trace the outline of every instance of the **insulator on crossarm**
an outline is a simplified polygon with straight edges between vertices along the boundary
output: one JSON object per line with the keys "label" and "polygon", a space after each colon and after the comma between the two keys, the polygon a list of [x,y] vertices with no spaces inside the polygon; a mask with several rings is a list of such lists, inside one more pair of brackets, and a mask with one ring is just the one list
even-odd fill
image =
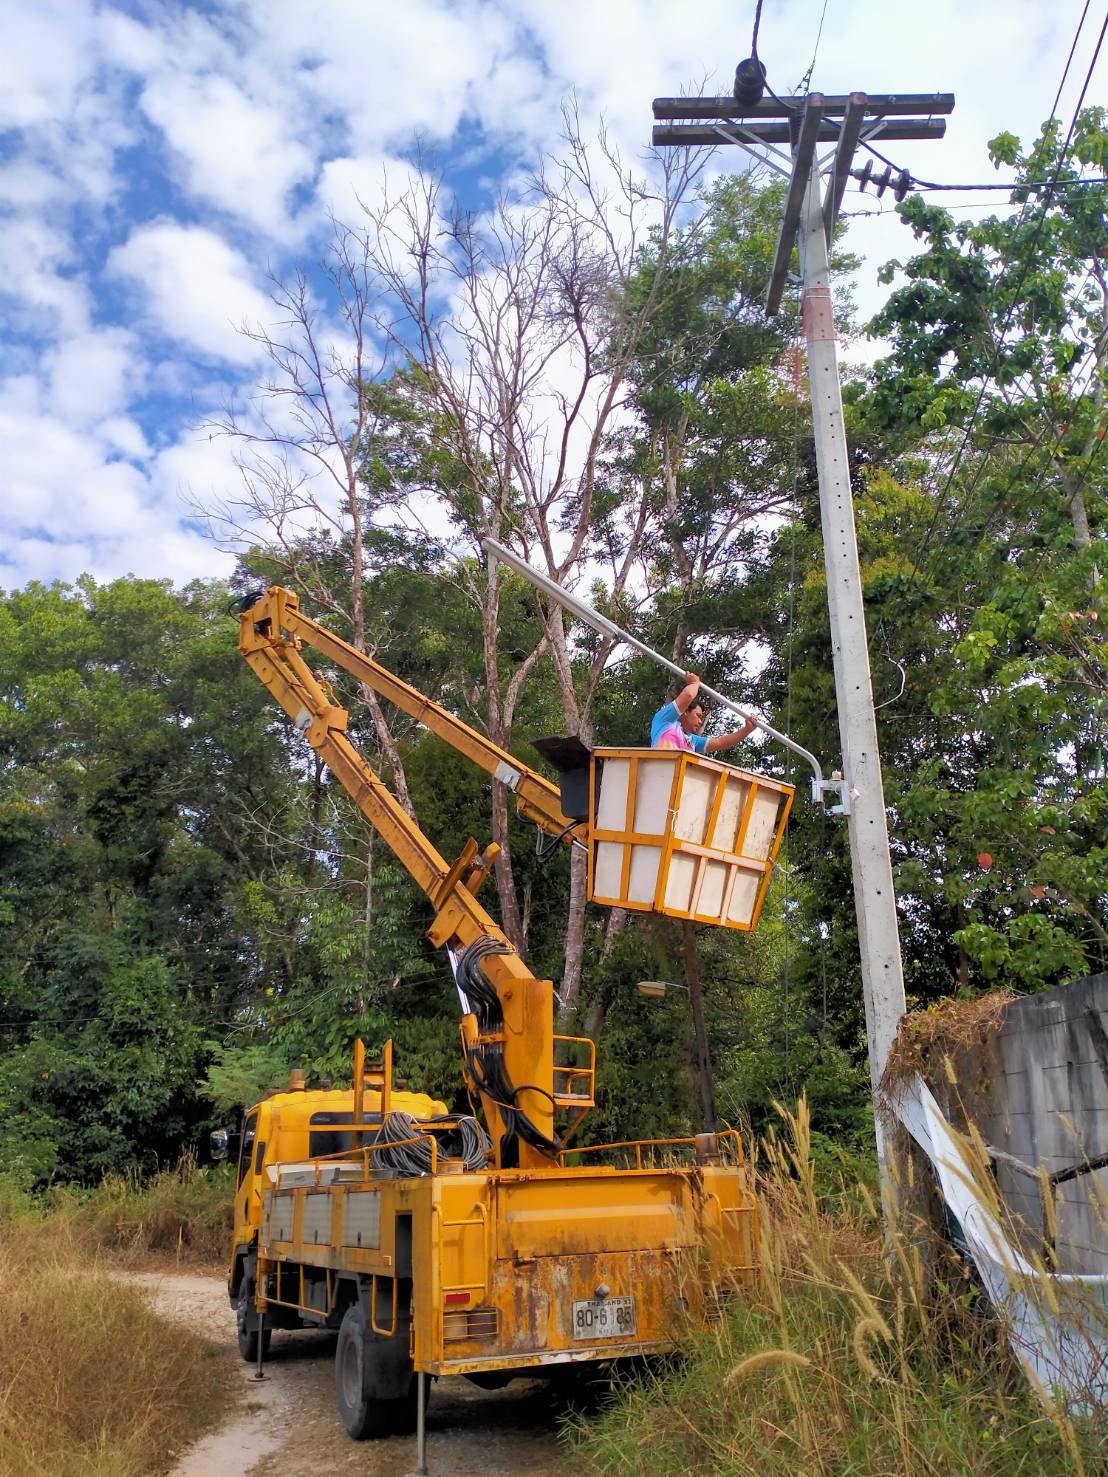
{"label": "insulator on crossarm", "polygon": [[736,69],[734,87],[734,96],[740,106],[747,109],[752,108],[764,97],[765,89],[766,67],[760,60],[753,56],[740,62]]}

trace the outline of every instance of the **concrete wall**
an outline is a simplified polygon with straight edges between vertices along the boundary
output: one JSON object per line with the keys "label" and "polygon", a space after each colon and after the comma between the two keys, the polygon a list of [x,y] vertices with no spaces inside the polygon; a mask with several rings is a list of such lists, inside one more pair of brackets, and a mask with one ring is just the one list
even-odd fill
{"label": "concrete wall", "polygon": [[[932,1063],[929,1075],[933,1089],[953,1124],[972,1118],[988,1145],[1011,1154],[1028,1165],[1052,1172],[1108,1151],[1108,972],[1048,992],[1019,999],[1009,1007],[1002,1027],[983,1047],[958,1052],[952,1059],[958,1085],[949,1084],[939,1063]],[[1057,1226],[1056,1251],[1062,1271],[1108,1273],[1108,1167],[1055,1187]],[[1025,1246],[1040,1246],[1044,1223],[1037,1183],[1001,1165],[996,1179],[1008,1206],[1023,1222]]]}

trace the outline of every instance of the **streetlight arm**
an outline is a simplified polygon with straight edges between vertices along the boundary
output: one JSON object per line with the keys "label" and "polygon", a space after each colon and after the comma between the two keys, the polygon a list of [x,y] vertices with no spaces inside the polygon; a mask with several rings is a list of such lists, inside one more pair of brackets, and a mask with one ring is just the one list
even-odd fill
{"label": "streetlight arm", "polygon": [[[554,601],[602,634],[629,646],[683,679],[686,673],[681,667],[617,626],[590,605],[565,589],[548,576],[534,569],[519,556],[490,537],[481,541],[486,553],[509,566]],[[813,796],[821,801],[827,785],[819,762],[812,753],[778,730],[759,714],[748,712],[732,700],[702,681],[701,690],[723,706],[751,721],[768,736],[805,760],[813,771]]]}

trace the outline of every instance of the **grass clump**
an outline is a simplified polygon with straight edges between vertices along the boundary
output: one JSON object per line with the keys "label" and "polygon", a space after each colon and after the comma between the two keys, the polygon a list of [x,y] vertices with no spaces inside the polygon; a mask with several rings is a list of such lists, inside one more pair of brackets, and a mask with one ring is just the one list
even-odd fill
{"label": "grass clump", "polygon": [[566,1436],[589,1469],[605,1474],[710,1474],[714,1477],[796,1477],[801,1474],[841,1477],[1058,1477],[1108,1472],[1108,1439],[1095,1421],[1079,1423],[1059,1409],[1047,1413],[1031,1391],[1013,1360],[997,1321],[945,1248],[921,1256],[919,1236],[894,1232],[887,1258],[877,1206],[864,1185],[850,1183],[829,1194],[818,1186],[804,1102],[794,1115],[784,1112],[787,1133],[764,1143],[759,1173],[763,1276],[758,1290],[728,1303],[711,1331],[689,1338],[686,1358],[673,1367],[622,1385],[599,1416],[570,1418]]}
{"label": "grass clump", "polygon": [[92,1192],[61,1188],[51,1191],[46,1200],[50,1223],[91,1254],[105,1252],[128,1265],[162,1265],[170,1261],[178,1265],[213,1268],[227,1263],[232,1229],[234,1172],[229,1166],[198,1167],[187,1155],[175,1168],[164,1170],[143,1181],[134,1176],[110,1175]]}
{"label": "grass clump", "polygon": [[226,1386],[226,1353],[192,1332],[159,1318],[139,1295],[70,1241],[56,1222],[44,1236],[44,1221],[28,1213],[0,1222],[0,1452],[2,1477],[141,1477],[165,1471],[175,1453],[207,1427],[220,1412],[219,1391]]}

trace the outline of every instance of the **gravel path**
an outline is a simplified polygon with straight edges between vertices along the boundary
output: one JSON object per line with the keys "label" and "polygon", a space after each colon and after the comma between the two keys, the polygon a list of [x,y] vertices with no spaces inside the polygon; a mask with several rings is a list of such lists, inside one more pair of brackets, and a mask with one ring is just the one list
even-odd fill
{"label": "gravel path", "polygon": [[[409,1436],[357,1443],[347,1438],[336,1411],[333,1375],[334,1334],[276,1332],[265,1367],[266,1380],[255,1384],[252,1367],[237,1360],[233,1377],[241,1386],[230,1421],[195,1445],[173,1470],[171,1477],[329,1477],[356,1473],[360,1477],[404,1477],[415,1468],[415,1440]],[[429,1469],[437,1477],[564,1477],[567,1456],[558,1444],[555,1414],[547,1387],[542,1382],[516,1381],[500,1392],[482,1391],[464,1379],[447,1378],[432,1383],[427,1420]],[[219,1343],[233,1344],[235,1330],[223,1280],[215,1276],[145,1273],[125,1275],[128,1281],[146,1290],[156,1310]]]}

